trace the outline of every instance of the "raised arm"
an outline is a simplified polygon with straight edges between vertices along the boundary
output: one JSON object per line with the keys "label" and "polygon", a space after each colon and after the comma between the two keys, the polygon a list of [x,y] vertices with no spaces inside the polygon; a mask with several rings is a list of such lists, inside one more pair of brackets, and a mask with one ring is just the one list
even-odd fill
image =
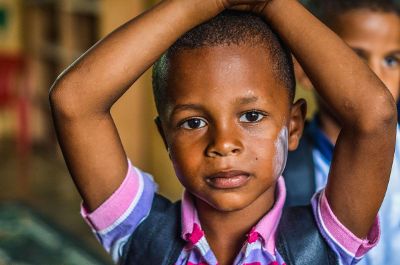
{"label": "raised arm", "polygon": [[262,12],[265,17],[272,25],[292,51],[312,81],[319,94],[335,113],[343,128],[337,142],[326,189],[327,198],[333,211],[340,221],[356,235],[360,237],[366,236],[375,219],[385,194],[390,174],[394,151],[396,124],[396,114],[395,103],[390,93],[383,84],[368,67],[364,62],[360,60],[342,40],[314,17],[296,0],[271,0]]}
{"label": "raised arm", "polygon": [[116,128],[110,114],[111,107],[124,93],[178,37],[196,25],[210,18],[224,9],[222,1],[216,0],[195,0],[191,1],[173,0],[168,0],[162,2],[147,12],[123,25],[98,43],[71,65],[56,81],[52,87],[50,94],[50,101],[58,138],[69,170],[88,209],[92,211],[108,198],[119,186],[122,182],[127,170],[127,162],[125,153]]}
{"label": "raised arm", "polygon": [[[183,34],[195,26],[211,18],[232,4],[227,0],[164,0],[148,11],[124,24],[94,46],[61,74],[52,87],[50,94],[50,101],[57,134],[68,168],[88,210],[94,210],[103,202],[120,186],[127,171],[127,162],[125,153],[116,128],[110,114],[111,107],[124,93],[153,63],[157,58]],[[236,3],[245,2],[265,2],[265,0],[237,0]]]}

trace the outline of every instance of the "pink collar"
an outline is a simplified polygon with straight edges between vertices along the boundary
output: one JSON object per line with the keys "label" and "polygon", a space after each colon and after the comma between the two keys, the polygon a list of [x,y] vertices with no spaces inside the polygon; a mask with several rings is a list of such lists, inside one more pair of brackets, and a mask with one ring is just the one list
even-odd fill
{"label": "pink collar", "polygon": [[[271,210],[264,216],[250,232],[248,236],[248,242],[251,243],[260,238],[261,238],[264,245],[269,253],[274,253],[275,247],[275,235],[281,216],[286,197],[286,189],[283,177],[280,177],[277,182],[276,197],[275,203]],[[194,245],[204,234],[201,229],[201,225],[197,213],[197,211],[194,205],[191,194],[185,190],[182,200],[182,233],[181,235],[184,240],[191,241]]]}

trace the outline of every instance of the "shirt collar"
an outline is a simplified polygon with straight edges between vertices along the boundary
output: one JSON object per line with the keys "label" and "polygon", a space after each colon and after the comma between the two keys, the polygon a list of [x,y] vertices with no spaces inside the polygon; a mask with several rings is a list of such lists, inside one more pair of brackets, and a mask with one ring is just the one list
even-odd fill
{"label": "shirt collar", "polygon": [[[275,249],[275,238],[276,232],[281,216],[286,197],[286,190],[283,177],[280,177],[277,182],[276,187],[277,187],[276,192],[275,204],[270,210],[256,225],[249,233],[248,238],[248,242],[251,243],[256,238],[261,238],[262,241],[268,252],[273,253]],[[198,216],[191,194],[185,189],[182,200],[182,231],[181,236],[184,240],[189,241],[194,245],[205,234],[201,229],[201,225]]]}

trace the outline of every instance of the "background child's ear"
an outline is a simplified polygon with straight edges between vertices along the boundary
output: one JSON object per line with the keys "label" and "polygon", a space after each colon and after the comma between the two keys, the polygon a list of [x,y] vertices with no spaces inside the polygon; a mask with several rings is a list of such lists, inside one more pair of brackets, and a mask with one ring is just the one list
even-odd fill
{"label": "background child's ear", "polygon": [[297,149],[299,142],[303,132],[305,119],[306,118],[307,108],[307,104],[305,100],[303,99],[299,99],[293,104],[290,115],[289,129],[289,133],[288,146],[289,151],[293,151],[293,150]]}
{"label": "background child's ear", "polygon": [[168,149],[167,141],[166,140],[164,131],[162,127],[161,120],[159,116],[157,116],[154,120],[155,123],[157,127],[157,129],[163,141],[165,147],[168,151]]}
{"label": "background child's ear", "polygon": [[308,90],[313,90],[313,86],[310,80],[297,60],[296,60],[293,55],[293,59],[295,74],[295,76],[297,84],[301,86],[303,89]]}

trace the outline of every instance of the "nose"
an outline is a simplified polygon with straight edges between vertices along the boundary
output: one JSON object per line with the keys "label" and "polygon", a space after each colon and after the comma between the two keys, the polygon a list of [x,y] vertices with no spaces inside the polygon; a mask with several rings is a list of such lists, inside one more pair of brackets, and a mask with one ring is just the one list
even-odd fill
{"label": "nose", "polygon": [[220,157],[224,157],[238,155],[243,151],[243,146],[240,131],[234,126],[219,126],[218,128],[216,127],[212,128],[209,133],[209,143],[206,150],[206,155],[213,158]]}

